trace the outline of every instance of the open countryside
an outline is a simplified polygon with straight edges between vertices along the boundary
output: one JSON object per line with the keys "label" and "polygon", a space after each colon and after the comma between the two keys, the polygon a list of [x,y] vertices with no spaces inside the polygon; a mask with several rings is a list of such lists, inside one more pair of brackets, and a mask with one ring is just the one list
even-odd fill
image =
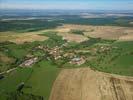
{"label": "open countryside", "polygon": [[[0,100],[133,100],[133,23],[133,15],[132,11],[128,10],[83,10],[57,10],[28,10],[18,9],[14,10],[12,9],[4,10],[0,8],[0,66]],[[24,3],[20,1],[16,3],[20,3]],[[33,2],[35,0],[30,0]],[[55,2],[57,1],[49,0]],[[70,2],[69,0],[65,2]],[[114,4],[116,2],[113,0]],[[39,1],[35,3],[38,4]],[[126,2],[122,1],[118,1],[121,2]]]}

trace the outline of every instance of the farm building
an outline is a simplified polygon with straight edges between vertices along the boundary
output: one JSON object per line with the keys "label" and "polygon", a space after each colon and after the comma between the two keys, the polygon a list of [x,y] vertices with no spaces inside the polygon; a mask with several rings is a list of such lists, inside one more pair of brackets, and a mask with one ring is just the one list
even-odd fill
{"label": "farm building", "polygon": [[72,64],[74,64],[81,65],[85,63],[85,59],[82,57],[77,57],[73,58],[70,62]]}

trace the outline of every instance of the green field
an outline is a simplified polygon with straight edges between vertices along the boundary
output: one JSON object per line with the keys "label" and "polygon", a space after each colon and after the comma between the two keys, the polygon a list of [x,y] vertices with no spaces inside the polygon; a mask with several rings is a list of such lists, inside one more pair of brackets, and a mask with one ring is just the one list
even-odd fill
{"label": "green field", "polygon": [[[47,100],[48,100],[48,98],[50,94],[50,92],[52,88],[53,83],[60,70],[60,69],[56,67],[58,66],[53,65],[51,62],[42,61],[37,64],[32,67],[34,68],[19,68],[11,73],[7,75],[6,75],[4,79],[0,80],[0,90],[1,88],[0,94],[7,93],[8,93],[16,92],[18,85],[22,82],[26,83],[25,84],[24,89],[23,87],[23,92],[27,94],[31,94],[43,97],[44,98]],[[9,96],[11,94],[7,95]],[[4,100],[3,98],[2,100]],[[1,97],[2,99],[2,96]]]}
{"label": "green field", "polygon": [[133,76],[133,60],[132,62],[133,56],[133,45],[132,47],[133,42],[131,41],[127,41],[129,42],[115,42],[109,46],[116,47],[118,48],[116,49],[111,49],[109,52],[105,53],[100,53],[96,55],[96,59],[91,62],[92,67],[96,68],[98,70],[106,72],[118,74],[122,75],[126,75]]}
{"label": "green field", "polygon": [[[32,74],[32,69],[29,68],[25,69],[17,68],[19,69],[17,69],[14,71],[8,74],[6,74],[4,79],[0,80],[0,100],[8,100],[9,97],[10,100],[14,100],[15,99],[13,98],[18,96],[14,96],[12,95],[17,95],[18,93],[16,91],[18,87],[18,85],[22,83],[23,81],[24,83],[30,78],[31,72]],[[23,97],[22,93],[20,97],[19,95],[18,98],[21,97]],[[25,98],[28,97],[30,96],[25,96]]]}
{"label": "green field", "polygon": [[33,72],[30,78],[27,82],[26,84],[27,86],[31,86],[31,88],[25,88],[22,90],[26,93],[31,93],[35,95],[43,96],[44,98],[44,99],[48,100],[48,98],[50,94],[50,92],[52,88],[53,83],[57,76],[60,70],[61,69],[57,68],[58,67],[52,64],[51,63],[51,62],[42,61],[40,62],[36,65],[35,66],[33,69]]}
{"label": "green field", "polygon": [[4,79],[0,80],[0,87],[1,91],[0,92],[4,91],[11,92],[16,91],[17,87],[21,82],[25,82],[29,79],[32,72],[32,68],[31,70],[30,68],[24,69],[19,68],[14,71],[6,75]]}

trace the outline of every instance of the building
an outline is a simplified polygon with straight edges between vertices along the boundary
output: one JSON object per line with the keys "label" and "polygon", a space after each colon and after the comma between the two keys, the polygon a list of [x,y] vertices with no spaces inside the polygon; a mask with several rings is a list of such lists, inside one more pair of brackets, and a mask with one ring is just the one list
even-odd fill
{"label": "building", "polygon": [[38,58],[36,57],[34,58],[32,58],[25,61],[19,66],[22,67],[26,67],[30,66],[35,63],[37,62]]}
{"label": "building", "polygon": [[76,57],[72,59],[71,59],[70,63],[72,64],[81,65],[85,63],[85,59],[82,57]]}

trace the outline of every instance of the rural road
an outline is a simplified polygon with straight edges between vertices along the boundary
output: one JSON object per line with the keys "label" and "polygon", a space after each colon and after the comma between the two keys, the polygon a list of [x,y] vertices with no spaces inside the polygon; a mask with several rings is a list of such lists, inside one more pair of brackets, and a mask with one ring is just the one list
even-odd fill
{"label": "rural road", "polygon": [[18,68],[13,68],[11,69],[10,69],[6,71],[0,73],[0,75],[7,73],[9,73],[17,69]]}
{"label": "rural road", "polygon": [[130,78],[117,75],[105,74],[101,72],[94,71],[89,68],[78,68],[76,69],[64,69],[61,71],[54,84],[52,90],[49,100],[133,100],[133,78],[129,77]]}

